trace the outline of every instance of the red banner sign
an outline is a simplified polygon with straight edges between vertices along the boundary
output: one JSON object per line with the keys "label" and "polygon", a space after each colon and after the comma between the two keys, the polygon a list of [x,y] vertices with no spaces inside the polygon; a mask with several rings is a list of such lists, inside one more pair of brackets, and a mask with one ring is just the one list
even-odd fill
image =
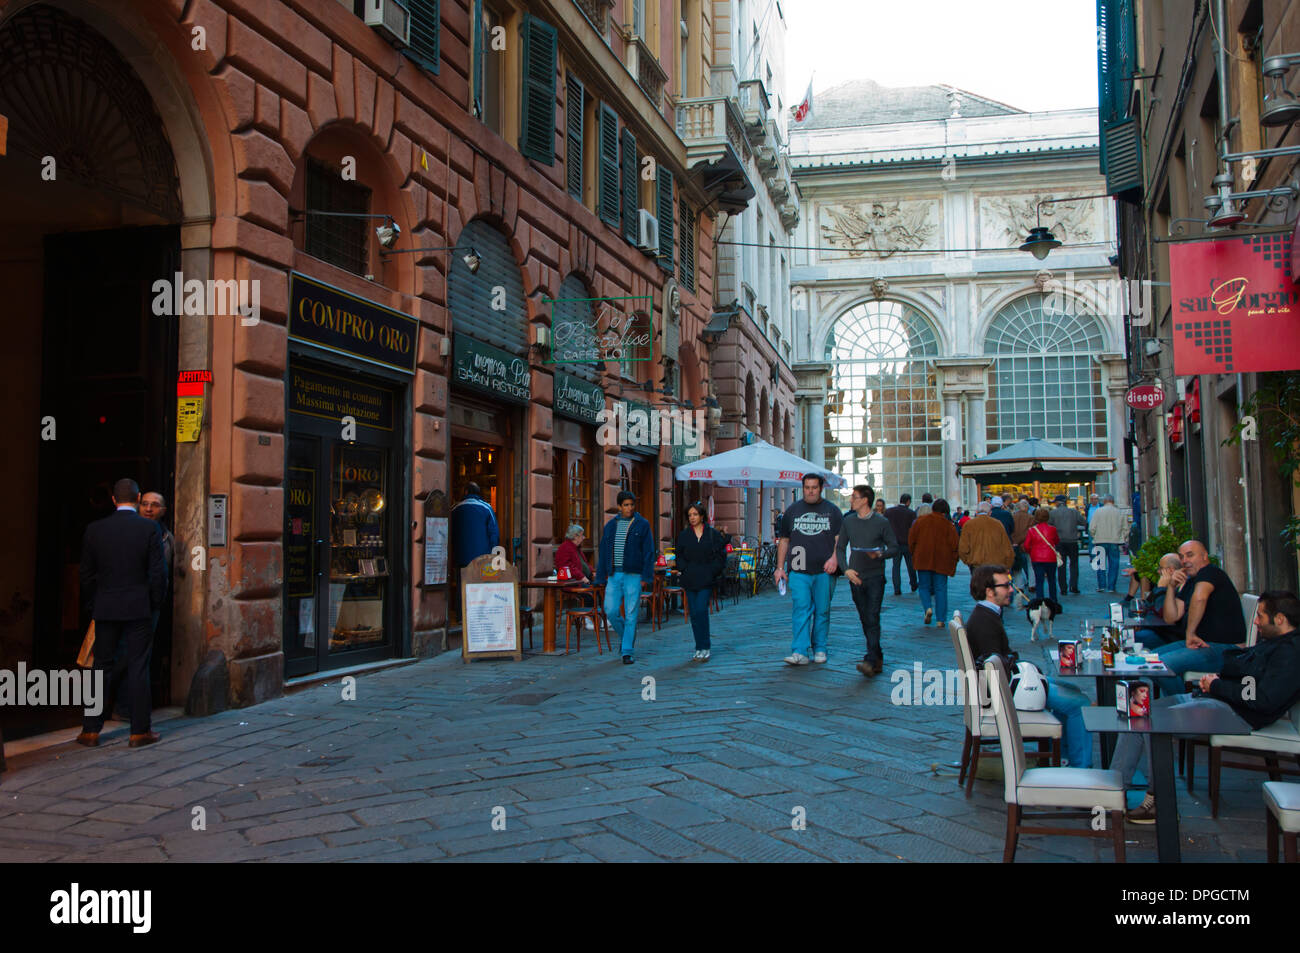
{"label": "red banner sign", "polygon": [[1291,236],[1283,234],[1245,236],[1214,241],[1171,244],[1170,267],[1173,304],[1174,372],[1179,376],[1225,373],[1243,373],[1300,369],[1300,290],[1293,285],[1289,269]]}

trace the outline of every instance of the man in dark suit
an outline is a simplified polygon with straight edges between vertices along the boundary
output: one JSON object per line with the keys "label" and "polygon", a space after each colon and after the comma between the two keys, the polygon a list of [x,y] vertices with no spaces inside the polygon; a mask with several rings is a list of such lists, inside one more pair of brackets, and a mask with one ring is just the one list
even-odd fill
{"label": "man in dark suit", "polygon": [[[80,571],[82,605],[95,623],[94,662],[100,685],[111,686],[111,669],[119,642],[124,643],[126,662],[126,687],[130,701],[131,721],[130,748],[158,742],[160,736],[151,730],[151,701],[148,664],[152,638],[152,616],[162,605],[167,583],[159,524],[136,513],[141,493],[135,481],[123,478],[114,484],[113,495],[116,513],[88,525],[84,538]],[[108,698],[97,716],[86,715],[77,743],[97,747],[104,720],[113,707]]]}

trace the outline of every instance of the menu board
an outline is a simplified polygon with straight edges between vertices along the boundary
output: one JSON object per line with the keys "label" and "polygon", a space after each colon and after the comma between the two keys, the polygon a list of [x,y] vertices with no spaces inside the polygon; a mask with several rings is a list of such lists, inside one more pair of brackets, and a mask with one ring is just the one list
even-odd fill
{"label": "menu board", "polygon": [[445,584],[447,580],[448,560],[448,517],[425,517],[425,571],[424,586]]}
{"label": "menu board", "polygon": [[517,610],[515,598],[515,585],[511,583],[479,583],[466,587],[466,600],[464,609],[466,649],[471,654],[486,652],[514,651],[517,640]]}

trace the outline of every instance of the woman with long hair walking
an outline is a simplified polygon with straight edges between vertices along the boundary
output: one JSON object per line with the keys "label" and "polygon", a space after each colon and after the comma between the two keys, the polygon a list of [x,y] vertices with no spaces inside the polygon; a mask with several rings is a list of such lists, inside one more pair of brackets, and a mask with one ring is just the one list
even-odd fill
{"label": "woman with long hair walking", "polygon": [[711,649],[709,618],[709,608],[713,589],[725,569],[726,557],[726,541],[722,534],[708,525],[706,511],[700,503],[691,503],[686,510],[688,524],[678,535],[675,546],[676,564],[685,595],[695,641],[694,661],[709,660]]}

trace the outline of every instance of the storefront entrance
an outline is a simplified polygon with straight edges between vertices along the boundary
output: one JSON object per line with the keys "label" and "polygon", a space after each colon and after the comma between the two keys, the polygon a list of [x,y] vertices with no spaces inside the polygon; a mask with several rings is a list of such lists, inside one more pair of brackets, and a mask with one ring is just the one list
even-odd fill
{"label": "storefront entrance", "polygon": [[[285,513],[285,584],[284,647],[286,675],[292,677],[388,657],[401,648],[402,611],[400,594],[406,578],[406,550],[400,543],[398,503],[404,498],[405,470],[401,453],[400,409],[404,406],[401,387],[355,373],[291,358]],[[367,424],[357,424],[353,440],[343,440],[337,407],[344,400],[372,409]],[[332,405],[319,414],[313,409],[324,402]]]}

